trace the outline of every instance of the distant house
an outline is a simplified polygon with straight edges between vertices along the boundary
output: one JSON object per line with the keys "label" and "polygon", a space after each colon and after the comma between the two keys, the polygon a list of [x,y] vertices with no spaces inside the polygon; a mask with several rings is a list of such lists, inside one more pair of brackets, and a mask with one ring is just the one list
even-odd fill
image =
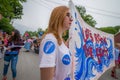
{"label": "distant house", "polygon": [[115,45],[116,43],[119,47],[120,49],[120,31],[114,35]]}

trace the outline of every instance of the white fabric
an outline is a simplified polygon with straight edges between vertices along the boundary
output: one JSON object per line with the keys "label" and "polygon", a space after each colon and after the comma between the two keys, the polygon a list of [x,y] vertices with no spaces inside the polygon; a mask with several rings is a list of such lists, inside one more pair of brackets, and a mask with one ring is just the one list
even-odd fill
{"label": "white fabric", "polygon": [[[70,55],[71,57],[69,50],[65,45],[63,42],[59,47],[57,41],[53,34],[47,34],[46,36],[42,41],[40,47],[40,53],[39,51],[40,59],[40,68],[47,67],[55,67],[55,73],[54,80],[72,80],[67,78],[71,78],[71,60]],[[50,41],[54,43],[50,45],[56,45],[55,46],[55,47],[56,48],[52,48],[49,46],[47,46],[48,52],[50,51],[49,49],[51,49],[51,51],[52,52],[48,54],[48,53],[44,51],[44,47],[45,47],[47,42],[48,42]],[[46,48],[45,50],[47,51]],[[54,47],[54,46],[51,46],[53,47]],[[52,51],[53,50],[55,51]]]}
{"label": "white fabric", "polygon": [[[73,20],[69,31],[69,36],[73,38],[70,41],[69,47],[72,53],[73,57],[72,61],[73,75],[73,80],[98,80],[103,73],[112,67],[115,66],[114,59],[114,35],[103,32],[92,27],[85,22],[82,18],[72,1],[73,0],[70,0],[69,5],[70,10],[71,14]],[[99,58],[99,63],[98,61]],[[89,55],[86,55],[87,54]]]}

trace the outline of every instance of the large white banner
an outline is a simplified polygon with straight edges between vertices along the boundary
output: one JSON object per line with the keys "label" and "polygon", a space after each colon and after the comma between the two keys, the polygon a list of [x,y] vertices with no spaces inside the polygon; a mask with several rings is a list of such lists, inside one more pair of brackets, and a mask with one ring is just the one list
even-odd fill
{"label": "large white banner", "polygon": [[73,80],[98,80],[99,77],[108,69],[114,66],[114,36],[98,30],[90,26],[84,22],[74,5],[72,1],[70,1],[69,4],[71,13],[73,18],[73,22],[71,28],[69,32],[70,32],[69,34],[72,38],[70,42],[70,49],[73,55]]}

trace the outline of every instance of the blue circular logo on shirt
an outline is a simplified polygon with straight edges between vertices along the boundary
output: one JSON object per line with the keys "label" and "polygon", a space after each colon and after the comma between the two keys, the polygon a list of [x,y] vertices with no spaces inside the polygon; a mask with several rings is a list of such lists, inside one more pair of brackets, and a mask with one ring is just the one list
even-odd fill
{"label": "blue circular logo on shirt", "polygon": [[70,56],[67,54],[63,56],[62,60],[63,64],[68,65],[70,64]]}
{"label": "blue circular logo on shirt", "polygon": [[55,44],[51,41],[47,41],[45,44],[43,49],[46,54],[51,54],[55,49]]}

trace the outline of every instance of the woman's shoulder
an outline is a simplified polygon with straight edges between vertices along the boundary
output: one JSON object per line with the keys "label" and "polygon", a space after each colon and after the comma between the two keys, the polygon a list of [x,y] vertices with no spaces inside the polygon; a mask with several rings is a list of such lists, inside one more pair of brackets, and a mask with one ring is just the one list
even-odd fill
{"label": "woman's shoulder", "polygon": [[55,40],[56,41],[57,40],[55,36],[51,33],[48,34],[47,33],[44,39],[51,40]]}
{"label": "woman's shoulder", "polygon": [[44,38],[42,39],[41,44],[50,43],[48,42],[52,43],[57,44],[57,40],[53,34],[49,33],[50,34],[46,34]]}

